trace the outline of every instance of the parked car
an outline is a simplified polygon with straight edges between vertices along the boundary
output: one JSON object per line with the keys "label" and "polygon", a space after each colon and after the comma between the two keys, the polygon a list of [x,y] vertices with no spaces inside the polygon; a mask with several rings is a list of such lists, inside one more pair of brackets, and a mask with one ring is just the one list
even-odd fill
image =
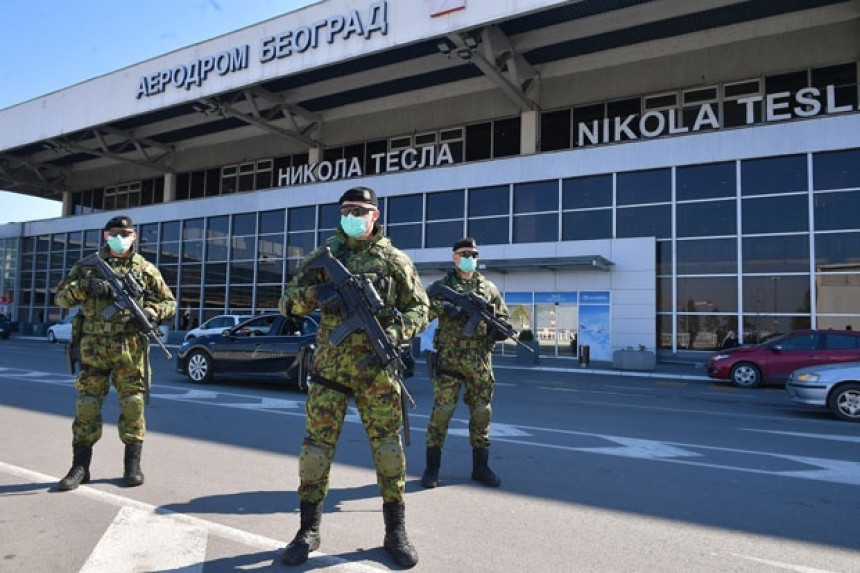
{"label": "parked car", "polygon": [[765,381],[778,382],[786,381],[793,370],[810,366],[816,366],[860,360],[860,332],[832,330],[801,330],[788,333],[760,344],[718,351],[709,358],[707,372],[711,378],[731,381],[735,385],[743,387],[754,387]]}
{"label": "parked car", "polygon": [[840,419],[855,422],[860,422],[860,362],[823,365],[795,370],[790,376],[786,384],[786,389],[789,396],[795,402],[810,406],[828,408],[834,416]]}
{"label": "parked car", "polygon": [[12,324],[8,317],[4,314],[0,313],[0,338],[4,339],[8,339],[10,337],[12,329]]}
{"label": "parked car", "polygon": [[196,328],[189,330],[184,337],[184,341],[203,336],[214,334],[220,334],[225,330],[233,327],[253,317],[250,315],[241,315],[227,314],[225,315],[219,315],[212,317]]}
{"label": "parked car", "polygon": [[315,336],[319,323],[318,315],[288,319],[280,314],[272,313],[254,317],[226,330],[222,329],[216,334],[189,338],[181,346],[176,355],[176,369],[195,383],[211,383],[216,375],[227,375],[235,377],[271,378],[296,383],[300,388],[304,387],[312,362]]}
{"label": "parked car", "polygon": [[46,335],[47,339],[50,343],[65,342],[70,342],[72,333],[72,320],[75,315],[69,315],[48,328]]}

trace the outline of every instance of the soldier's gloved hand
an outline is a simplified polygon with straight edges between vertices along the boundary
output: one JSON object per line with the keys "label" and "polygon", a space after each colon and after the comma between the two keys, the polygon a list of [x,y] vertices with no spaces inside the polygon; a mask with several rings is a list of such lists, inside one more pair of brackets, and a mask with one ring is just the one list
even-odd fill
{"label": "soldier's gloved hand", "polygon": [[132,316],[131,312],[127,309],[121,309],[116,315],[118,322],[123,323],[127,323],[132,320]]}
{"label": "soldier's gloved hand", "polygon": [[110,299],[114,298],[114,292],[109,282],[103,279],[95,278],[84,280],[81,285],[85,293],[90,297],[102,299]]}
{"label": "soldier's gloved hand", "polygon": [[490,333],[489,338],[494,342],[501,342],[507,340],[508,337],[502,332],[499,330],[493,329]]}
{"label": "soldier's gloved hand", "polygon": [[321,283],[315,286],[315,292],[318,306],[322,312],[333,314],[341,314],[343,309],[342,298],[340,294],[334,287],[327,283]]}
{"label": "soldier's gloved hand", "polygon": [[159,319],[157,312],[153,309],[148,307],[143,309],[143,313],[144,313],[151,324],[156,325]]}
{"label": "soldier's gloved hand", "polygon": [[389,328],[385,330],[386,335],[392,343],[396,345],[400,345],[400,338],[399,334],[394,328]]}

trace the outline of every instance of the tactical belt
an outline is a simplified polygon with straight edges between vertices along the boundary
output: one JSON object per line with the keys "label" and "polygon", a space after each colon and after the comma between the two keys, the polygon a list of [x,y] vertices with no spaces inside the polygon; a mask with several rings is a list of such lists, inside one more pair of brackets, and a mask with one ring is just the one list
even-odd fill
{"label": "tactical belt", "polygon": [[130,333],[135,333],[140,332],[140,328],[136,324],[128,323],[105,323],[89,325],[85,322],[83,329],[84,334],[97,334]]}
{"label": "tactical belt", "polygon": [[335,381],[327,379],[315,373],[311,374],[311,380],[329,389],[339,392],[348,396],[352,395],[354,391],[348,387]]}

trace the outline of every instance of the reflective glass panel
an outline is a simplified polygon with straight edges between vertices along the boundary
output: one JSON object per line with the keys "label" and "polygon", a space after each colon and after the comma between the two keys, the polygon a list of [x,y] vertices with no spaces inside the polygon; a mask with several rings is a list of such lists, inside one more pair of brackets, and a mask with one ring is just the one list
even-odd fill
{"label": "reflective glass panel", "polygon": [[743,199],[742,204],[743,213],[742,222],[744,234],[773,233],[799,231],[805,231],[809,229],[808,200],[808,195],[794,195],[789,196]]}
{"label": "reflective glass panel", "polygon": [[725,200],[723,201],[710,201],[690,203],[682,203],[677,205],[677,237],[733,235],[737,232],[736,200]]}
{"label": "reflective glass panel", "polygon": [[790,236],[750,237],[743,239],[742,244],[743,258],[742,269],[743,273],[800,272],[809,271],[809,241],[807,236],[803,235]]}
{"label": "reflective glass panel", "polygon": [[803,191],[807,189],[807,180],[806,157],[802,155],[775,157],[741,161],[741,194],[745,196]]}
{"label": "reflective glass panel", "polygon": [[736,195],[736,171],[734,162],[677,167],[676,172],[676,200],[681,201],[700,199],[724,197],[732,197]]}

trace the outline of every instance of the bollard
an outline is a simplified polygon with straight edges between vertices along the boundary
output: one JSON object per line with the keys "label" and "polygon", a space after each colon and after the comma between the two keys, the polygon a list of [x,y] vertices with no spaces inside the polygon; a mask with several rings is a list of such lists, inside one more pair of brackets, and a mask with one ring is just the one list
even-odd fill
{"label": "bollard", "polygon": [[585,368],[589,366],[590,358],[590,345],[580,345],[579,350],[579,362],[581,368]]}

